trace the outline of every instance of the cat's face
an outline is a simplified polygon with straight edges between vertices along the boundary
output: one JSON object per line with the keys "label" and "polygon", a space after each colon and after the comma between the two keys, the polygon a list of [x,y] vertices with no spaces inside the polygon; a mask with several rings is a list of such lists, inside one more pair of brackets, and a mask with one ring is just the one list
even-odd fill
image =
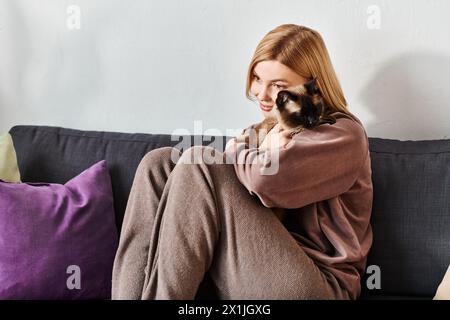
{"label": "cat's face", "polygon": [[250,95],[255,97],[258,101],[259,107],[265,119],[274,118],[275,101],[279,91],[308,82],[308,79],[301,76],[296,72],[280,62],[276,60],[265,60],[257,63],[254,68],[253,71],[250,89]]}
{"label": "cat's face", "polygon": [[280,124],[289,128],[295,128],[301,126],[307,128],[311,128],[318,124],[323,108],[323,99],[321,98],[315,78],[307,83],[278,92],[277,97],[275,102],[276,106],[274,114]]}

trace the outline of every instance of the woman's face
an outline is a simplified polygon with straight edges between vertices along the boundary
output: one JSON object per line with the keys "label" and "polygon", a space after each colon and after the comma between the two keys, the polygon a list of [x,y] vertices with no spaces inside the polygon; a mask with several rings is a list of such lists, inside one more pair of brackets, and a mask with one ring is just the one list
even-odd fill
{"label": "woman's face", "polygon": [[276,60],[270,60],[268,61],[261,61],[255,65],[253,73],[253,79],[251,84],[250,93],[254,95],[258,99],[260,108],[265,118],[274,115],[272,110],[275,105],[275,103],[278,92],[287,88],[299,85],[304,84],[309,80],[302,77],[288,67]]}

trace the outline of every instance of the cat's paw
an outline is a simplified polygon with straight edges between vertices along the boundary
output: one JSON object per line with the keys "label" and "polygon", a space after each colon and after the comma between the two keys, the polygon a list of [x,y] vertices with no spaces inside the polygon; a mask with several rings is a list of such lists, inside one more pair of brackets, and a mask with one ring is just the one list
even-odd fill
{"label": "cat's paw", "polygon": [[236,142],[241,142],[248,143],[249,141],[249,135],[250,134],[246,133],[235,137]]}
{"label": "cat's paw", "polygon": [[290,131],[289,136],[292,139],[295,135],[300,133],[304,131],[305,130],[302,126],[302,128],[294,129]]}

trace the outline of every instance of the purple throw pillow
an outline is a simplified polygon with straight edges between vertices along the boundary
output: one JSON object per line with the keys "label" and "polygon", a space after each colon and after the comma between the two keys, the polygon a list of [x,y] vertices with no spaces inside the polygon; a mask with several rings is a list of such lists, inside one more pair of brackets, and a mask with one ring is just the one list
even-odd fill
{"label": "purple throw pillow", "polygon": [[63,185],[51,183],[13,183],[0,180],[0,299],[109,299],[111,295],[112,266],[118,243],[118,237],[115,221],[111,181],[105,160],[101,160]]}

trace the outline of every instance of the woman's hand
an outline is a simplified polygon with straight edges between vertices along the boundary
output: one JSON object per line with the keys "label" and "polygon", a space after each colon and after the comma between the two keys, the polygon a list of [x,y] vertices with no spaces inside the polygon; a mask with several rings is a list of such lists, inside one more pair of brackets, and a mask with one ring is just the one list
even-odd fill
{"label": "woman's hand", "polygon": [[226,144],[225,149],[226,152],[229,149],[234,148],[234,147],[236,143],[236,137],[231,138]]}
{"label": "woman's hand", "polygon": [[283,147],[288,144],[291,140],[291,138],[289,132],[283,129],[279,123],[277,123],[268,133],[261,144],[259,148],[261,149],[265,149],[269,150],[272,148],[276,148]]}

